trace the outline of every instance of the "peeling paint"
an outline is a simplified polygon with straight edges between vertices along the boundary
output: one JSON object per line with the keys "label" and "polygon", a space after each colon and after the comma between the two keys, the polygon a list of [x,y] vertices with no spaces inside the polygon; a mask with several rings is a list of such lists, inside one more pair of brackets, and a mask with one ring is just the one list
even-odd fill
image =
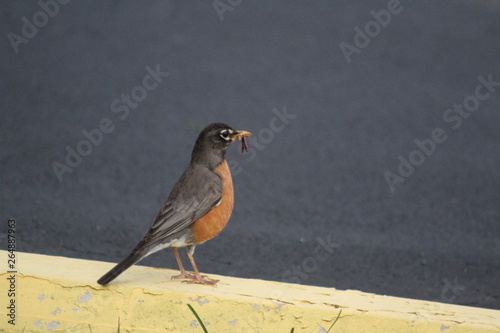
{"label": "peeling paint", "polygon": [[[330,333],[343,332],[398,332],[491,333],[500,331],[500,311],[363,293],[351,290],[345,291],[319,287],[294,285],[268,281],[222,277],[225,283],[218,288],[174,283],[164,283],[165,271],[160,269],[155,271],[141,266],[132,267],[125,278],[106,287],[97,286],[95,277],[110,268],[111,264],[58,257],[19,253],[23,263],[23,274],[19,274],[19,280],[23,285],[23,293],[19,293],[19,304],[23,304],[22,321],[26,332],[90,332],[87,322],[90,317],[93,332],[116,332],[118,317],[123,332],[201,332],[199,323],[186,308],[187,303],[203,307],[202,318],[210,321],[205,323],[211,332],[289,332],[292,327],[297,332],[326,332],[340,309],[344,309],[342,315]],[[5,321],[0,321],[0,332],[11,329]],[[5,287],[4,274],[0,273],[0,290]],[[0,315],[5,316],[5,310],[0,309]],[[276,295],[278,288],[281,293]]]}
{"label": "peeling paint", "polygon": [[85,294],[78,299],[78,302],[86,302],[90,300],[91,299],[91,295],[89,291],[86,291]]}
{"label": "peeling paint", "polygon": [[325,302],[322,304],[329,306],[331,306],[336,308],[340,308],[343,307],[337,304],[329,303]]}
{"label": "peeling paint", "polygon": [[281,311],[281,308],[285,305],[287,305],[287,303],[277,302],[278,301],[273,301],[274,304],[278,305],[277,309],[279,310],[277,311]]}
{"label": "peeling paint", "polygon": [[62,311],[62,309],[58,307],[53,311],[50,313],[55,316]]}
{"label": "peeling paint", "polygon": [[191,297],[189,297],[189,300],[193,302],[196,302],[201,306],[210,302],[208,299],[206,299],[202,301],[199,297],[195,299]]}
{"label": "peeling paint", "polygon": [[[60,324],[60,322],[58,321],[51,321],[51,322],[47,324],[46,329],[47,330],[49,331],[54,329],[58,327]],[[44,322],[41,321],[43,320],[39,320],[35,322],[34,325],[35,326],[41,329],[44,329],[45,327]]]}
{"label": "peeling paint", "polygon": [[51,321],[47,326],[47,330],[49,330],[49,331],[53,329],[58,327],[60,324],[60,322],[56,321]]}

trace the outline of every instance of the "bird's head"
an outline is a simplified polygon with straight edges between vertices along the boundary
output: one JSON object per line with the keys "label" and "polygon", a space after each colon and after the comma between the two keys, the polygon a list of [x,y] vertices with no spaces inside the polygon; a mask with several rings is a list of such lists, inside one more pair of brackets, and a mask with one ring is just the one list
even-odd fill
{"label": "bird's head", "polygon": [[228,125],[223,123],[213,123],[204,128],[199,135],[193,150],[192,158],[208,158],[213,155],[218,156],[224,160],[226,150],[235,140],[242,140],[242,151],[247,149],[246,138],[252,135],[250,132],[234,129]]}

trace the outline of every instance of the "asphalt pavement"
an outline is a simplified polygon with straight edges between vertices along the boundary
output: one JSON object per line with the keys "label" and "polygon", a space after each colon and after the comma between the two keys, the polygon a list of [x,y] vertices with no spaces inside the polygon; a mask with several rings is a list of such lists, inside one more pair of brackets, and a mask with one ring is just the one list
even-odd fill
{"label": "asphalt pavement", "polygon": [[[125,257],[144,233],[187,164],[196,137],[203,127],[218,120],[254,133],[248,153],[241,154],[238,146],[230,147],[227,157],[232,165],[236,204],[231,221],[220,236],[197,247],[196,258],[201,272],[300,283],[496,309],[500,309],[500,7],[496,1],[257,1],[55,1],[25,2],[3,0],[1,14],[0,109],[1,164],[0,218],[16,218],[19,251],[116,262]],[[140,262],[144,265],[177,268],[172,251],[161,251]]]}

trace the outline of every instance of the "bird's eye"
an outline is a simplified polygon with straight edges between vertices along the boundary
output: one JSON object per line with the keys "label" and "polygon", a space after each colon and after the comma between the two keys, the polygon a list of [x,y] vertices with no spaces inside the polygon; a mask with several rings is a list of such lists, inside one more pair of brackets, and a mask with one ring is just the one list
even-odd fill
{"label": "bird's eye", "polygon": [[230,130],[225,129],[221,131],[220,134],[221,137],[226,140],[229,140],[230,132]]}

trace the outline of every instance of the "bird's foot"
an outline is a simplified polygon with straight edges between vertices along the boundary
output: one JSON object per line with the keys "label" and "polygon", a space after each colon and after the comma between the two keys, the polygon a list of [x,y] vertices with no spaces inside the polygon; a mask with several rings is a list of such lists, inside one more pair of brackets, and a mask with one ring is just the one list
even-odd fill
{"label": "bird's foot", "polygon": [[182,280],[183,283],[194,284],[199,284],[216,286],[216,284],[220,281],[218,280],[209,279],[207,276],[203,275],[199,275],[197,276],[193,276],[193,278],[189,278],[189,280],[183,281]]}
{"label": "bird's foot", "polygon": [[181,272],[181,274],[177,275],[171,277],[171,279],[196,279],[196,276],[194,274],[190,274],[190,273],[183,271],[185,272]]}

